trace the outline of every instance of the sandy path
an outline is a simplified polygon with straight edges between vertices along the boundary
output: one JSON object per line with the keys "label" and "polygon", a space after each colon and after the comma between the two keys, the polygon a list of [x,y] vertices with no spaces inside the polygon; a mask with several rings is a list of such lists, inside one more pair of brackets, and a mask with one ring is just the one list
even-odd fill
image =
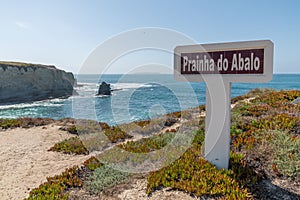
{"label": "sandy path", "polygon": [[121,194],[118,195],[118,199],[119,198],[123,200],[160,200],[164,199],[171,200],[195,200],[200,198],[190,196],[190,195],[181,191],[172,190],[169,188],[164,188],[160,190],[155,191],[149,196],[145,193],[147,186],[147,179],[138,179],[132,184],[131,189],[124,190]]}
{"label": "sandy path", "polygon": [[64,171],[66,168],[83,163],[90,156],[81,156],[67,155],[55,152],[46,151],[56,143],[72,136],[66,132],[58,130],[60,128],[55,125],[49,125],[44,127],[37,127],[26,129],[19,128],[5,131],[0,131],[0,196],[1,200],[12,199],[22,199],[28,197],[29,191],[33,188],[37,187],[42,183],[46,181],[46,177],[57,175]]}

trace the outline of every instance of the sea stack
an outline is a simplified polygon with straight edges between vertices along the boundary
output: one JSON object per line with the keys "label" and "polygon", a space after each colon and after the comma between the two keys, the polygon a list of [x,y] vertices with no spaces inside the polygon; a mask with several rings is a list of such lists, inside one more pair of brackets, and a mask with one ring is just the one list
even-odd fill
{"label": "sea stack", "polygon": [[67,98],[73,94],[73,86],[76,82],[76,81],[72,73],[68,72],[58,69],[54,66],[48,65],[34,64],[14,62],[0,62],[0,104],[7,104],[29,102],[40,100],[50,99],[55,98]]}
{"label": "sea stack", "polygon": [[99,87],[98,91],[98,95],[111,95],[111,89],[110,84],[105,83],[107,82],[102,82],[100,86]]}

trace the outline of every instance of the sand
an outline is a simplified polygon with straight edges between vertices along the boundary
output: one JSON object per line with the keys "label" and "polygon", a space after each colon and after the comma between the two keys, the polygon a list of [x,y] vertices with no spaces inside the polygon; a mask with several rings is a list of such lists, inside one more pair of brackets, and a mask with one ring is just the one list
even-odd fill
{"label": "sand", "polygon": [[29,196],[30,190],[37,187],[42,183],[46,181],[46,177],[48,177],[61,174],[66,168],[82,164],[89,156],[68,155],[56,152],[49,152],[48,149],[58,142],[74,136],[64,131],[60,131],[57,125],[53,124],[41,127],[35,127],[28,129],[18,128],[4,131],[0,131],[0,196],[1,200],[11,199],[23,199]]}

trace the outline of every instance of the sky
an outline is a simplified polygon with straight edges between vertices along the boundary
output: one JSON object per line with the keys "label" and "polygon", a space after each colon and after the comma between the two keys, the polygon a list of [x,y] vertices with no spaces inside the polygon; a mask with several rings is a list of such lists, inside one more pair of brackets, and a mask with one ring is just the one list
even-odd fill
{"label": "sky", "polygon": [[[300,1],[296,0],[193,0],[182,1],[176,0],[104,0],[50,0],[21,0],[17,1],[13,0],[8,1],[0,0],[0,61],[15,61],[35,63],[50,64],[74,73],[78,73],[93,51],[107,41],[131,30],[153,27],[176,32],[193,39],[197,43],[201,44],[210,43],[242,41],[266,39],[272,40],[275,46],[274,53],[274,73],[300,73],[300,61],[299,57],[300,49]],[[126,73],[132,65],[149,65],[152,58],[154,63],[158,63],[164,66],[173,67],[172,54],[161,51],[145,50],[123,56],[114,61],[108,71],[110,73]],[[169,39],[168,35],[163,35],[163,40]],[[118,44],[114,43],[113,49],[118,49]]]}

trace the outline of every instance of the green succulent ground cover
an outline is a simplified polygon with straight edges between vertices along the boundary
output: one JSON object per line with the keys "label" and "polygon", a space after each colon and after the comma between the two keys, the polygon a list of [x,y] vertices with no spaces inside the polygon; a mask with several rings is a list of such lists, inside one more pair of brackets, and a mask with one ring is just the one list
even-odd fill
{"label": "green succulent ground cover", "polygon": [[93,171],[93,172],[88,178],[85,183],[85,185],[88,190],[90,194],[97,194],[105,189],[121,183],[128,178],[130,174],[126,172],[119,171],[110,167],[106,166],[101,166]]}
{"label": "green succulent ground cover", "polygon": [[[154,191],[163,187],[170,187],[176,190],[180,190],[196,196],[204,196],[222,199],[252,199],[251,187],[257,182],[262,179],[268,178],[269,175],[281,177],[285,177],[291,181],[300,182],[300,141],[299,137],[300,131],[300,105],[290,103],[295,99],[300,96],[300,91],[254,90],[243,96],[232,99],[233,103],[239,102],[232,111],[231,140],[232,151],[230,157],[230,168],[227,170],[219,170],[203,159],[204,125],[204,119],[200,117],[198,130],[193,134],[194,138],[191,147],[182,155],[176,160],[169,165],[158,170],[150,172],[148,179],[148,183],[146,193],[150,195]],[[124,181],[130,174],[126,173],[104,166],[95,158],[91,158],[85,163],[85,167],[91,172],[87,178],[77,182],[76,174],[78,169],[71,172],[72,176],[68,173],[62,174],[60,178],[56,181],[48,180],[48,182],[31,192],[30,199],[38,199],[37,197],[50,194],[62,198],[66,195],[68,187],[86,187],[90,193],[95,194],[99,193],[107,187],[111,187]],[[147,153],[164,147],[174,138],[175,132],[168,132],[160,135],[156,135],[133,142],[124,143],[117,145],[117,148],[136,153]],[[127,125],[120,129],[108,127],[100,129],[101,131],[110,130],[108,135],[123,131],[121,135],[126,135],[131,127],[135,131],[139,130],[144,127],[148,130],[155,130],[161,126],[160,122],[141,121],[132,125]],[[258,159],[260,168],[253,164],[253,161]],[[256,97],[248,101],[240,101],[252,97]],[[181,115],[175,112],[172,117]],[[112,142],[121,140],[118,139],[112,139]],[[67,178],[73,177],[71,181]],[[152,125],[156,128],[148,127]],[[124,137],[120,137],[123,141]]]}
{"label": "green succulent ground cover", "polygon": [[[97,142],[101,142],[101,140],[105,135],[106,143],[115,143],[125,141],[123,140],[132,138],[132,136],[126,133],[120,128],[116,126],[111,127],[105,123],[99,123],[94,121],[88,120],[80,120],[79,122],[68,126],[69,127],[63,128],[70,133],[78,136],[62,141],[56,144],[48,150],[53,151],[62,152],[68,154],[81,154],[86,155],[90,151],[94,150],[93,147],[97,146]],[[86,137],[86,136],[90,139],[82,139]]]}
{"label": "green succulent ground cover", "polygon": [[26,199],[29,200],[44,200],[48,199],[59,200],[67,200],[69,197],[69,193],[65,192],[66,188],[82,187],[82,181],[77,175],[77,166],[74,166],[74,167],[67,169],[60,175],[52,177],[48,177],[46,182],[41,185],[37,188],[34,189],[30,191],[30,196]]}
{"label": "green succulent ground cover", "polygon": [[42,126],[47,125],[54,122],[54,120],[53,119],[45,118],[19,118],[17,119],[0,119],[0,128],[4,129],[15,128],[21,127],[24,128],[29,128],[35,126]]}
{"label": "green succulent ground cover", "polygon": [[270,91],[269,93],[261,95],[247,103],[241,103],[233,110],[231,131],[232,135],[232,144],[235,151],[245,152],[251,154],[259,149],[260,152],[255,153],[262,156],[267,155],[266,159],[269,161],[268,165],[263,166],[268,170],[273,171],[275,174],[284,176],[294,180],[299,181],[300,177],[300,158],[299,160],[300,150],[299,145],[300,141],[299,137],[300,131],[300,105],[291,103],[293,100],[300,96],[300,91],[295,90],[293,91]]}
{"label": "green succulent ground cover", "polygon": [[72,138],[64,140],[64,141],[57,143],[52,147],[48,150],[50,151],[54,151],[61,152],[68,154],[72,154],[81,155],[79,154],[87,155],[89,152],[86,148],[82,142],[79,137],[72,137]]}

